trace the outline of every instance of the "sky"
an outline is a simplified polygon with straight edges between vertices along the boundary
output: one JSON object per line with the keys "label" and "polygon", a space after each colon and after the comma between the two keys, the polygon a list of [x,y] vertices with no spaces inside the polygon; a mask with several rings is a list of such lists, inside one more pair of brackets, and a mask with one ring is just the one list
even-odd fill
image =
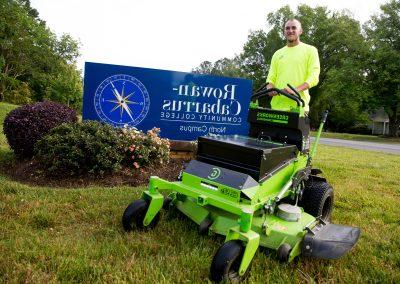
{"label": "sky", "polygon": [[363,24],[374,14],[379,13],[379,7],[387,0],[302,0],[293,0],[289,1],[279,0],[196,0],[71,0],[31,0],[31,6],[37,9],[41,19],[46,21],[48,27],[59,36],[66,32],[81,42],[80,55],[77,64],[79,69],[84,70],[84,61],[178,71],[189,72],[206,60],[213,62],[224,57],[231,58],[240,53],[251,31],[262,29],[268,30],[266,18],[268,13],[277,11],[282,6],[289,5],[294,11],[299,4],[306,4],[312,7],[321,6],[327,6],[330,11],[338,11],[346,9]]}

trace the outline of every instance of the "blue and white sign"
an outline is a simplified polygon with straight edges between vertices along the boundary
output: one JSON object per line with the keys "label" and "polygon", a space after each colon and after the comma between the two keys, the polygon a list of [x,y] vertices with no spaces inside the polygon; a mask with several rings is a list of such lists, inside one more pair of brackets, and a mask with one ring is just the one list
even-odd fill
{"label": "blue and white sign", "polygon": [[144,131],[158,126],[161,130],[161,136],[175,140],[196,140],[198,136],[205,135],[209,133],[220,134],[237,134],[246,135],[248,131],[247,117],[252,89],[252,84],[250,80],[153,69],[94,63],[85,62],[83,119],[98,120],[120,127],[126,126],[135,127]]}

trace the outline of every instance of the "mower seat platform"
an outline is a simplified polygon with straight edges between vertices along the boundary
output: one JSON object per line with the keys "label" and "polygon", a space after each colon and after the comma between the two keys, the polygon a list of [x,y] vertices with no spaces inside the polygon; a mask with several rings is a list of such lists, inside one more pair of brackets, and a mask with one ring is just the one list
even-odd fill
{"label": "mower seat platform", "polygon": [[297,157],[298,150],[296,146],[282,143],[277,143],[244,136],[234,135],[222,135],[220,136],[203,136],[198,138],[198,143],[197,160],[209,164],[222,167],[249,175],[258,182],[265,180],[267,175],[287,161]]}

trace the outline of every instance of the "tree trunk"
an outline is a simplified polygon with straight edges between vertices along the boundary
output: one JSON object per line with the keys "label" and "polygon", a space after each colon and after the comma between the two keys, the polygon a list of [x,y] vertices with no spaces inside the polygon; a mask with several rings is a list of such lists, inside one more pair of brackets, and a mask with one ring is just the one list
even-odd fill
{"label": "tree trunk", "polygon": [[399,110],[399,106],[395,106],[391,108],[391,111],[389,117],[389,136],[392,137],[399,137],[400,128],[399,130],[400,123]]}

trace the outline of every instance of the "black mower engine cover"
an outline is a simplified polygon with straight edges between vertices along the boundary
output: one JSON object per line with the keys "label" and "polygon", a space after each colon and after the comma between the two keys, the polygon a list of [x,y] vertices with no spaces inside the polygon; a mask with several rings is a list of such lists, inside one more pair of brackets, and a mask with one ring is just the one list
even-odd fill
{"label": "black mower engine cover", "polygon": [[198,138],[198,143],[197,160],[209,164],[221,167],[249,175],[258,182],[263,181],[269,173],[297,156],[298,150],[296,146],[282,143],[277,143],[244,136],[234,135],[220,135],[216,136],[203,136]]}

